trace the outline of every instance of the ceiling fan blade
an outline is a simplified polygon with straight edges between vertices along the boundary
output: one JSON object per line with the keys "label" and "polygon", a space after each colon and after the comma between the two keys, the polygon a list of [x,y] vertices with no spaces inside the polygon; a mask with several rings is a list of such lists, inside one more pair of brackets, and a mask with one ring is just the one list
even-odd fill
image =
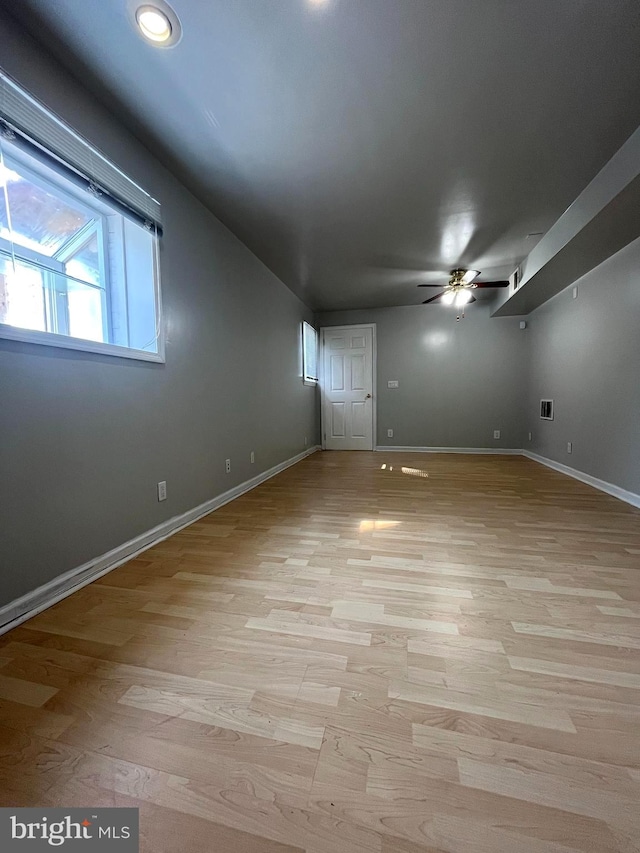
{"label": "ceiling fan blade", "polygon": [[423,283],[416,285],[419,287],[440,287],[443,285],[439,284],[432,284]]}
{"label": "ceiling fan blade", "polygon": [[509,287],[509,281],[493,281],[491,282],[477,282],[474,286],[478,288],[501,287]]}
{"label": "ceiling fan blade", "polygon": [[477,301],[476,297],[475,296],[471,296],[471,298],[469,299],[467,304],[470,304]]}
{"label": "ceiling fan blade", "polygon": [[442,291],[442,292],[433,297],[429,299],[424,301],[422,304],[428,304],[433,302],[438,299],[443,295],[445,291]]}

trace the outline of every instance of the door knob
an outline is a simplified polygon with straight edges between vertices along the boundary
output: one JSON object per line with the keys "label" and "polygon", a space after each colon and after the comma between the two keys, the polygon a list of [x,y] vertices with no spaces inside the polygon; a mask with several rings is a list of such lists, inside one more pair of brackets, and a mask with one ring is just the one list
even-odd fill
{"label": "door knob", "polygon": [[367,394],[365,399],[367,399],[371,398],[372,395],[369,393]]}

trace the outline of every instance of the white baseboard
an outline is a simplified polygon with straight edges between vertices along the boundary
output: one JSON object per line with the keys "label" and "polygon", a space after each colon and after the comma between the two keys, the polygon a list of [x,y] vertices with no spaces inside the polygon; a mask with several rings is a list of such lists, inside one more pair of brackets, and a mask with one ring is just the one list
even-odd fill
{"label": "white baseboard", "polygon": [[522,449],[445,447],[379,446],[374,449],[379,452],[406,452],[437,453],[521,455],[580,481],[640,509],[640,495],[634,493],[595,477],[550,459]]}
{"label": "white baseboard", "polygon": [[622,488],[543,456],[524,450],[522,452],[524,456],[543,465],[580,481],[597,489],[621,500],[635,507],[640,508],[640,495],[626,490]]}
{"label": "white baseboard", "polygon": [[523,451],[521,449],[487,448],[451,447],[430,447],[424,446],[420,447],[404,446],[376,446],[374,451],[381,452],[409,452],[432,453],[480,454],[503,455],[521,455]]}
{"label": "white baseboard", "polygon": [[313,453],[320,450],[320,446],[314,446],[248,480],[196,507],[170,519],[104,554],[55,578],[21,597],[0,608],[0,635],[15,627],[73,593],[201,518],[247,492]]}

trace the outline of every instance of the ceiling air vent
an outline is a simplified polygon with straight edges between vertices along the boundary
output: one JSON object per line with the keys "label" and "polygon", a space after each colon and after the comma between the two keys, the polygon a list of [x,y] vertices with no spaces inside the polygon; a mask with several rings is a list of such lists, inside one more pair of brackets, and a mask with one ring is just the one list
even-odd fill
{"label": "ceiling air vent", "polygon": [[540,402],[540,419],[550,420],[554,420],[553,407],[553,400],[547,399],[542,399]]}

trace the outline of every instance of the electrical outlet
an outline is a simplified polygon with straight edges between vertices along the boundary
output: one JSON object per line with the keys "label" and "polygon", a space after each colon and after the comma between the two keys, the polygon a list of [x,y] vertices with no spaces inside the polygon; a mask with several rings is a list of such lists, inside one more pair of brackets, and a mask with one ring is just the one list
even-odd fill
{"label": "electrical outlet", "polygon": [[231,470],[231,461],[230,459],[226,459],[225,462],[225,469],[227,474],[229,474]]}
{"label": "electrical outlet", "polygon": [[254,451],[251,451],[250,454],[250,463],[255,463],[255,455]]}
{"label": "electrical outlet", "polygon": [[388,429],[387,432],[387,437],[392,438],[394,434],[393,429]]}
{"label": "electrical outlet", "polygon": [[159,502],[167,500],[167,486],[166,481],[162,481],[157,483],[157,493]]}
{"label": "electrical outlet", "polygon": [[496,439],[500,439],[501,433],[501,431],[499,430],[494,430],[493,433],[493,438]]}
{"label": "electrical outlet", "polygon": [[304,438],[304,446],[307,447],[308,445],[308,438],[306,435]]}
{"label": "electrical outlet", "polygon": [[567,442],[567,453],[571,454],[572,452],[572,442],[568,441],[570,442]]}
{"label": "electrical outlet", "polygon": [[572,289],[572,298],[575,299],[578,297],[578,287],[576,286],[575,285]]}
{"label": "electrical outlet", "polygon": [[528,440],[531,441],[532,441],[532,432],[529,432],[528,435]]}

